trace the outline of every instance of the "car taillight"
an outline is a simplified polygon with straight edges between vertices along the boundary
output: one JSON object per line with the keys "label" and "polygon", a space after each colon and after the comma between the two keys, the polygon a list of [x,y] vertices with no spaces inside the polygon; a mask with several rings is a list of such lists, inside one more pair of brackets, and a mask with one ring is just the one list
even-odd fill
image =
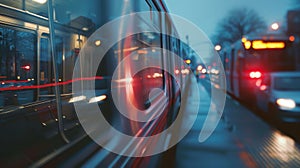
{"label": "car taillight", "polygon": [[258,88],[262,91],[263,91],[267,90],[267,86],[266,85],[262,85]]}
{"label": "car taillight", "polygon": [[249,77],[253,79],[256,79],[261,78],[262,74],[261,72],[257,71],[253,71],[249,73]]}
{"label": "car taillight", "polygon": [[259,87],[260,87],[262,83],[262,79],[258,79],[256,82],[256,86]]}

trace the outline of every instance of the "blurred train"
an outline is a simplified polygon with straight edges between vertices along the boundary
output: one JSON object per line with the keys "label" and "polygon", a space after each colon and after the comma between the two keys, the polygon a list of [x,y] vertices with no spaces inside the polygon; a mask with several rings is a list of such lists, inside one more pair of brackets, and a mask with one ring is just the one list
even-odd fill
{"label": "blurred train", "polygon": [[[176,57],[163,55],[154,49],[150,51],[161,55],[159,63],[161,67],[154,67],[145,69],[136,74],[132,74],[131,82],[132,88],[129,92],[125,86],[128,80],[113,81],[112,76],[119,63],[130,54],[136,54],[136,61],[146,65],[151,58],[139,60],[139,55],[147,54],[145,48],[163,48],[183,58],[185,52],[179,39],[163,34],[171,34],[176,35],[176,30],[169,15],[159,15],[154,12],[167,12],[166,6],[162,0],[144,0],[140,1],[112,0],[102,1],[56,0],[49,6],[50,1],[44,0],[1,0],[0,5],[0,118],[0,128],[2,135],[0,141],[0,166],[16,167],[33,165],[38,166],[45,165],[59,152],[63,152],[66,146],[71,146],[88,136],[84,132],[74,110],[73,103],[83,101],[92,101],[97,103],[107,119],[113,126],[130,135],[136,135],[143,128],[141,137],[156,134],[168,127],[176,117],[180,104],[180,84],[187,78],[178,73],[180,81],[176,81],[167,71],[178,71],[182,68],[187,69]],[[152,26],[164,33],[140,33],[131,35],[117,42],[106,54],[100,65],[96,76],[84,76],[76,79],[72,78],[73,70],[77,59],[84,59],[80,53],[82,48],[86,43],[89,37],[100,27],[106,23],[120,16],[141,11],[153,11],[148,16]],[[136,122],[129,120],[118,112],[113,103],[111,92],[112,83],[117,83],[116,89],[125,88],[131,95],[130,99],[137,108],[142,110],[154,105],[153,100],[149,100],[149,93],[154,88],[160,88],[168,99],[166,107],[161,116],[149,123],[145,122]],[[95,80],[97,98],[88,97],[88,93],[78,96],[73,95],[72,88],[72,82],[81,82]],[[145,166],[151,161],[151,166],[157,166],[162,156],[158,155],[153,157],[127,159],[126,166]],[[107,154],[101,163],[105,166],[114,166],[120,164],[116,155]],[[120,75],[131,73],[135,68],[133,63],[118,71]],[[94,45],[101,47],[108,39],[99,39]],[[128,32],[132,31],[131,27],[119,27],[119,32]],[[144,20],[138,20],[136,24],[143,24]],[[113,163],[106,160],[118,160]],[[161,66],[167,69],[162,71]],[[83,161],[77,158],[78,162]]]}
{"label": "blurred train", "polygon": [[298,50],[296,45],[294,36],[289,36],[277,34],[265,34],[267,35],[245,37],[235,43],[229,47],[225,48],[220,51],[220,55],[222,59],[226,75],[227,83],[227,92],[231,94],[237,98],[249,103],[255,103],[256,96],[255,93],[256,88],[260,85],[262,78],[267,74],[272,72],[283,71],[295,71],[299,65],[299,56],[297,56]]}

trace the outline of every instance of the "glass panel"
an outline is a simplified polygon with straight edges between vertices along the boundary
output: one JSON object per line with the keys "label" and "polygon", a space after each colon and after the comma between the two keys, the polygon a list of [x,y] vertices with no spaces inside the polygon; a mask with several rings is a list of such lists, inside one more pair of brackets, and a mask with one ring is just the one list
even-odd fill
{"label": "glass panel", "polygon": [[[42,95],[54,95],[54,91],[53,87],[55,86],[54,81],[53,63],[50,48],[50,43],[48,38],[41,38],[40,45],[40,96],[42,96],[44,100],[46,98]],[[63,82],[63,58],[62,60],[63,54],[63,39],[59,37],[56,37],[55,45],[57,60],[58,58],[57,63],[59,75],[59,82]],[[50,97],[49,97],[47,98],[52,98]],[[62,88],[61,91],[62,93]]]}
{"label": "glass panel", "polygon": [[[46,86],[46,84],[50,84],[53,80],[53,75],[52,68],[50,51],[49,42],[48,38],[41,38],[40,45],[40,85],[42,85]],[[40,89],[40,95],[46,95],[53,94],[53,89],[50,87],[44,87]]]}
{"label": "glass panel", "polygon": [[276,90],[280,90],[291,91],[300,90],[300,84],[299,86],[300,81],[300,77],[276,77],[275,80],[275,88]]}
{"label": "glass panel", "polygon": [[19,105],[31,102],[35,99],[34,93],[35,91],[33,85],[37,84],[36,83],[36,77],[35,73],[36,67],[36,50],[35,48],[36,36],[33,32],[26,31],[19,29],[15,29],[7,27],[0,27],[0,30],[2,37],[0,41],[0,78],[1,82],[0,87],[1,92],[0,95],[0,107],[3,107],[11,105]]}
{"label": "glass panel", "polygon": [[47,4],[47,0],[1,0],[1,2],[0,3],[5,5],[13,7],[19,9],[25,10],[35,14],[37,14],[41,16],[47,17],[48,15]]}

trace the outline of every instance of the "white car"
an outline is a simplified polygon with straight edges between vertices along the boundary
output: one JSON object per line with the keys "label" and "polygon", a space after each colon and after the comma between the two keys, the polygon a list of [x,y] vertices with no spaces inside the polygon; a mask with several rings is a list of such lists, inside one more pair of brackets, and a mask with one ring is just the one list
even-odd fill
{"label": "white car", "polygon": [[300,72],[274,72],[276,73],[271,73],[263,76],[262,81],[257,84],[258,88],[257,89],[256,97],[257,107],[261,110],[267,113],[268,117],[276,121],[289,122],[300,122]]}

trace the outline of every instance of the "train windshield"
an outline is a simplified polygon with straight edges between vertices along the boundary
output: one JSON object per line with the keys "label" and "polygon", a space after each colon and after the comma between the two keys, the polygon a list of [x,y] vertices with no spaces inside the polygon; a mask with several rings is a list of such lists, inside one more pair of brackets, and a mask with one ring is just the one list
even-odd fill
{"label": "train windshield", "polygon": [[294,50],[291,44],[287,44],[285,47],[281,48],[277,48],[251,49],[246,51],[246,55],[245,66],[246,69],[260,69],[265,72],[279,71],[283,71],[294,70],[295,68],[294,64],[295,62],[294,53],[295,55]]}

